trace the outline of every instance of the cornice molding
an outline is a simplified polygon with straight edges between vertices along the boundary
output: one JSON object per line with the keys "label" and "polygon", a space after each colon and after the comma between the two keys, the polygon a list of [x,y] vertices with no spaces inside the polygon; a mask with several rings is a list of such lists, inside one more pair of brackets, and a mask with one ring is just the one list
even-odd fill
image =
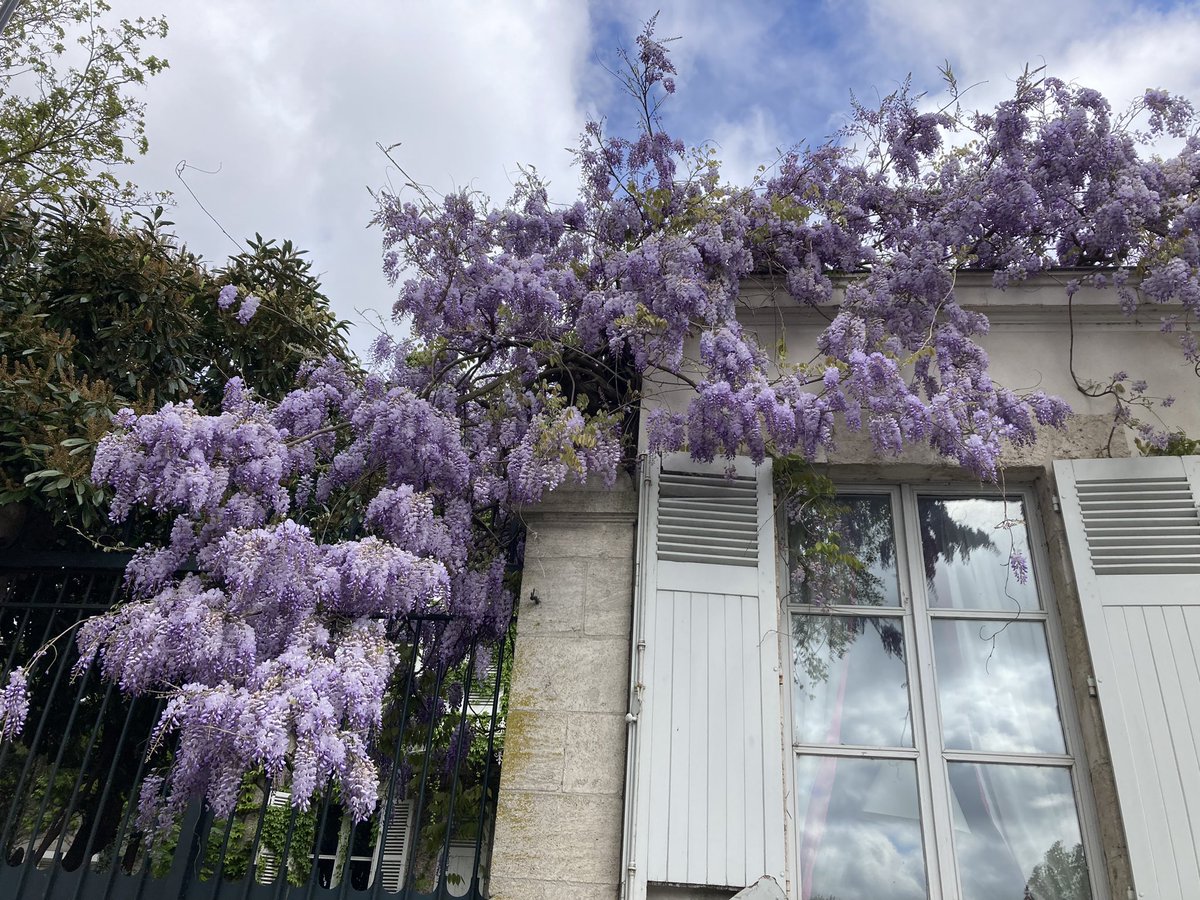
{"label": "cornice molding", "polygon": [[[1080,287],[1072,299],[1069,309],[1066,288],[1069,282],[1098,272],[1093,269],[1058,269],[1032,274],[1001,289],[993,286],[991,272],[959,272],[955,280],[955,295],[961,307],[986,314],[992,324],[1003,327],[1066,325],[1072,317],[1077,326],[1159,331],[1162,316],[1183,313],[1182,305],[1143,303],[1134,316],[1126,316],[1121,310],[1115,288]],[[820,327],[837,312],[845,288],[856,279],[850,275],[834,278],[834,298],[830,303],[814,308],[799,304],[788,294],[782,283],[752,278],[743,283],[738,302],[738,320],[749,325],[771,324],[804,327]]]}

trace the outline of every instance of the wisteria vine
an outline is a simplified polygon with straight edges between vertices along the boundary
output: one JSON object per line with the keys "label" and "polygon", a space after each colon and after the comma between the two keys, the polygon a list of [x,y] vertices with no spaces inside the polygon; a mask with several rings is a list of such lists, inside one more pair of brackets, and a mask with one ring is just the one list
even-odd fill
{"label": "wisteria vine", "polygon": [[[504,578],[520,560],[519,510],[570,480],[613,480],[635,446],[640,413],[651,452],[686,449],[699,461],[732,456],[814,458],[845,428],[866,431],[880,455],[923,443],[984,479],[996,478],[1002,447],[1035,442],[1040,426],[1062,426],[1071,412],[1066,401],[1037,392],[1020,395],[992,382],[979,339],[989,322],[956,302],[955,273],[966,268],[992,271],[997,287],[1053,267],[1083,268],[1082,283],[1111,288],[1128,313],[1143,303],[1166,304],[1188,360],[1198,363],[1191,321],[1200,310],[1200,142],[1189,102],[1152,89],[1118,117],[1099,93],[1051,78],[1023,77],[1013,97],[989,113],[928,112],[906,86],[873,109],[856,105],[852,121],[834,143],[788,152],[747,188],[725,185],[712,155],[690,151],[663,130],[658,106],[675,88],[673,63],[650,23],[627,56],[626,84],[643,116],[635,137],[610,136],[600,121],[586,124],[577,156],[583,190],[575,202],[557,206],[534,174],[525,176],[508,205],[495,209],[467,190],[436,198],[415,184],[378,198],[387,273],[402,284],[394,312],[411,324],[412,339],[378,341],[372,374],[362,378],[331,362],[309,365],[282,403],[268,407],[232,380],[220,416],[202,416],[185,403],[140,416],[124,410],[97,452],[93,479],[111,491],[114,522],[146,510],[170,523],[169,540],[140,550],[127,570],[129,600],[80,629],[81,669],[93,661],[129,695],[159,692],[168,698],[157,737],[176,742],[170,769],[143,797],[169,817],[199,794],[228,816],[246,772],[258,770],[289,785],[293,802],[302,807],[331,780],[359,820],[376,807],[383,752],[375,743],[397,664],[396,626],[414,613],[447,612],[462,634],[439,644],[447,665],[460,661],[474,637],[504,633],[514,600]],[[739,291],[750,277],[771,279],[797,304],[827,309],[831,318],[812,362],[788,365],[771,358],[737,322]],[[0,736],[17,735],[28,708],[27,669],[16,669],[0,695]],[[684,413],[652,404],[655,386],[675,381],[694,393]],[[1169,159],[1139,156],[1139,148],[1165,135],[1183,139],[1183,150]],[[237,314],[248,321],[257,302],[246,296]]]}

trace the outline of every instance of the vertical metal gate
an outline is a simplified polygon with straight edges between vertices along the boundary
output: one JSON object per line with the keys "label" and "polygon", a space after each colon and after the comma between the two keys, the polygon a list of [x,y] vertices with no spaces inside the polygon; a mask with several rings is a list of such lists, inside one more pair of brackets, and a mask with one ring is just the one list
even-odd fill
{"label": "vertical metal gate", "polygon": [[0,555],[0,664],[5,674],[61,635],[31,681],[30,714],[22,737],[0,744],[0,893],[6,900],[69,900],[191,898],[407,898],[485,897],[503,736],[507,659],[511,638],[473,644],[465,660],[441,664],[439,650],[460,631],[459,623],[444,615],[409,620],[397,636],[402,660],[398,687],[389,700],[380,743],[385,781],[380,813],[354,826],[331,791],[303,811],[292,807],[286,788],[261,777],[247,777],[234,814],[220,821],[199,802],[170,832],[148,835],[138,825],[137,800],[148,771],[145,751],[162,702],[150,696],[128,700],[92,667],[74,680],[74,631],[84,619],[108,609],[121,595],[125,558],[110,554],[22,554],[18,559]]}

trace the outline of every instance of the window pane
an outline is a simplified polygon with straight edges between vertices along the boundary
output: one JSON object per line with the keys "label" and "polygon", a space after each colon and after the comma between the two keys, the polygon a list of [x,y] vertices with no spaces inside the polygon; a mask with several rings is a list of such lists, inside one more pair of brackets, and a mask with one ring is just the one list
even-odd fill
{"label": "window pane", "polygon": [[[890,497],[886,495],[838,495],[834,508],[819,503],[801,508],[797,520],[790,525],[790,540],[793,553],[792,577],[795,601],[807,604],[828,605],[881,606],[900,606],[894,528]],[[813,552],[813,547],[820,543],[835,544],[844,551],[853,554],[861,565],[855,566],[831,560],[825,555]]]}
{"label": "window pane", "polygon": [[905,661],[905,647],[900,617],[831,616],[818,614],[793,616],[792,630],[795,725],[795,737],[800,742],[898,747],[913,747],[913,730]]}
{"label": "window pane", "polygon": [[934,619],[932,623],[937,685],[946,748],[994,752],[1045,753],[1065,753],[1065,746],[1047,650],[1044,622]]}
{"label": "window pane", "polygon": [[888,898],[902,900],[927,897],[925,868],[914,762],[907,760],[884,760],[797,756],[796,783],[800,829],[800,876],[803,898],[825,898]]}
{"label": "window pane", "polygon": [[1029,556],[1024,506],[1021,501],[981,498],[939,498],[921,497],[918,502],[924,569],[930,606],[936,608],[1031,610],[1040,609],[1033,572],[1024,585],[1019,582],[1010,565],[1010,558],[1015,551],[1028,564]]}
{"label": "window pane", "polygon": [[1039,900],[1088,900],[1091,896],[1069,771],[1064,768],[957,763],[948,765],[954,821],[954,843],[964,900],[1013,900],[1018,897]]}

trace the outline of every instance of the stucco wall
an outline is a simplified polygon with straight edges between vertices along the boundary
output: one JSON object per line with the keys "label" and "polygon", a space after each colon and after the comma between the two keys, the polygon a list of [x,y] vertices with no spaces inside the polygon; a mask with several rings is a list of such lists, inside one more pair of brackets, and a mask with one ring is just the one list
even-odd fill
{"label": "stucco wall", "polygon": [[[1064,287],[1070,273],[1033,276],[1002,291],[992,287],[991,275],[971,273],[960,275],[955,292],[960,305],[987,314],[992,330],[979,341],[990,357],[990,372],[994,382],[1019,392],[1037,389],[1062,397],[1081,415],[1111,415],[1112,397],[1089,398],[1079,391],[1072,376],[1072,335],[1074,346],[1074,374],[1082,381],[1105,381],[1119,369],[1148,382],[1151,396],[1175,396],[1178,401],[1172,408],[1148,410],[1144,416],[1169,429],[1200,435],[1200,381],[1180,350],[1177,335],[1161,332],[1161,316],[1180,309],[1144,305],[1133,318],[1123,315],[1113,289],[1081,288],[1068,309]],[[785,346],[789,363],[806,362],[814,356],[816,338],[827,324],[829,313],[797,307],[795,302],[764,289],[743,291],[744,308],[738,317],[771,353]],[[687,392],[671,392],[671,406],[680,407],[690,399]]]}

